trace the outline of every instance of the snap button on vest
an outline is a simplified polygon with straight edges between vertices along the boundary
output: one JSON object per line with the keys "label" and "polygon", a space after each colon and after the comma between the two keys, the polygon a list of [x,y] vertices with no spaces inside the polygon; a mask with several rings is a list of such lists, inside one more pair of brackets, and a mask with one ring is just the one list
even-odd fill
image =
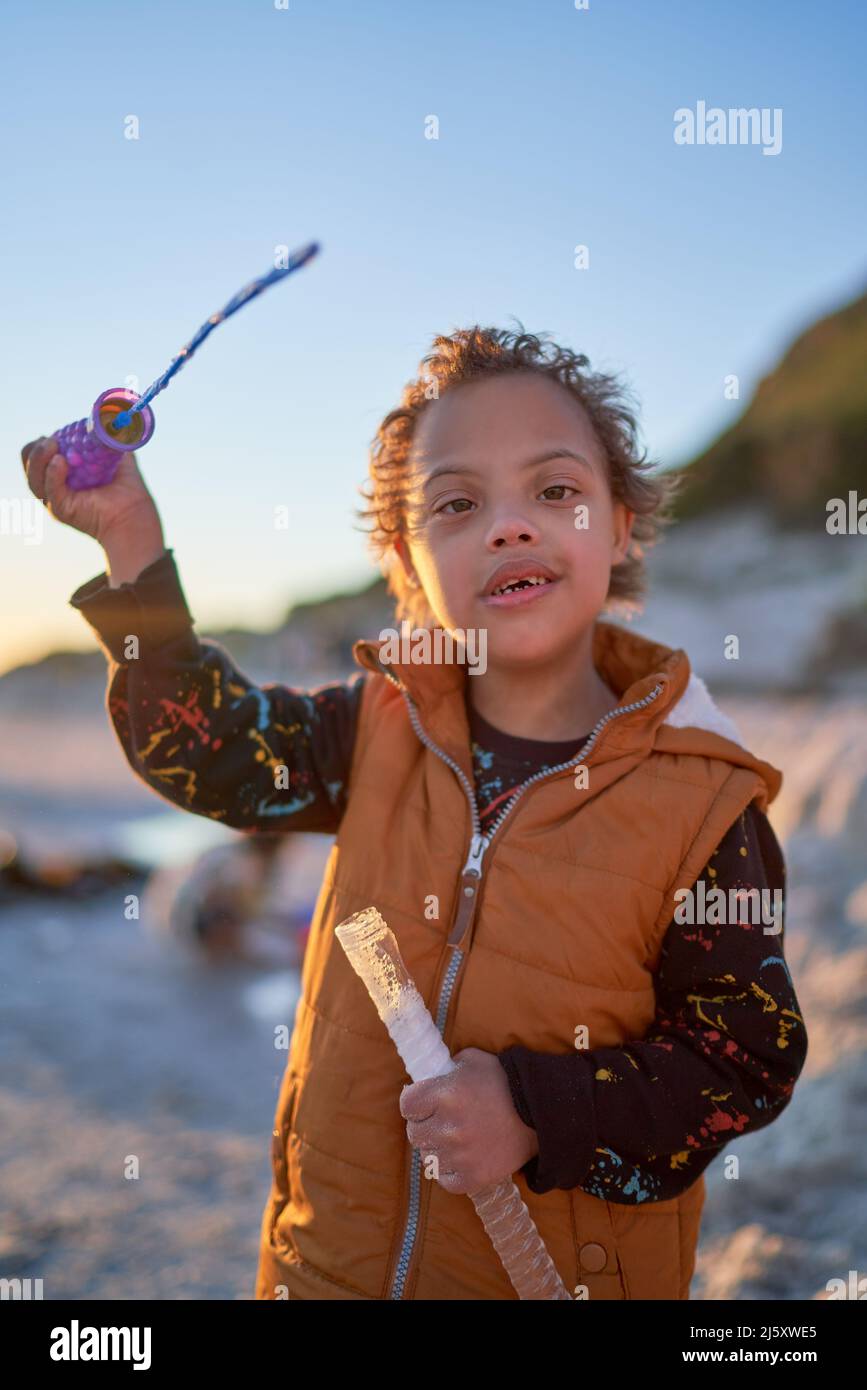
{"label": "snap button on vest", "polygon": [[607,1253],[604,1247],[594,1242],[589,1242],[580,1247],[579,1258],[582,1268],[591,1273],[597,1273],[602,1271],[607,1263]]}

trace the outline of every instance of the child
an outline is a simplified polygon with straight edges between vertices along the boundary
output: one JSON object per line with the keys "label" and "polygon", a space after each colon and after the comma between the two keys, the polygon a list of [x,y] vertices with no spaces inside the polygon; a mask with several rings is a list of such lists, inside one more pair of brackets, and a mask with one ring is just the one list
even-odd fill
{"label": "child", "polygon": [[[579,1299],[688,1299],[704,1195],[703,1170],[733,1137],[771,1123],[787,1105],[806,1056],[807,1037],[782,949],[781,921],[740,910],[741,894],[784,891],[783,857],[764,813],[781,786],[781,773],[746,750],[689,665],[688,656],[599,617],[613,606],[634,607],[643,589],[643,548],[655,539],[673,488],[636,453],[637,424],[614,377],[586,372],[587,360],[532,335],[476,327],[440,338],[375,436],[366,516],[401,618],[416,626],[484,634],[486,664],[383,662],[387,639],[356,641],[354,678],[308,691],[248,680],[218,642],[198,639],[156,509],[130,454],[110,487],[72,494],[51,439],[24,453],[30,484],[57,517],[101,541],[108,565],[71,596],[109,655],[108,711],[132,769],[164,798],[245,831],[310,830],[336,834],[312,922],[291,1046],[275,1117],[272,1186],[263,1217],[256,1297],[264,1299],[507,1299],[517,1297],[467,1196],[512,1174],[564,1282]],[[400,1058],[333,933],[340,921],[373,904],[383,914],[459,1068],[449,1076],[408,1085]],[[716,886],[727,913],[688,911]]]}

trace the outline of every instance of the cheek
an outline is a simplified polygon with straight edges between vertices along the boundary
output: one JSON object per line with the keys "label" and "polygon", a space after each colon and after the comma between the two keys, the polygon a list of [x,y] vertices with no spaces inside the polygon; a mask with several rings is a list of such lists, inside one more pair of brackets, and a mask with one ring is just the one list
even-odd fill
{"label": "cheek", "polygon": [[467,546],[461,546],[459,538],[445,528],[430,527],[419,533],[414,548],[417,564],[433,579],[436,575],[443,586],[447,585],[455,572],[461,573],[467,566]]}
{"label": "cheek", "polygon": [[614,529],[614,522],[610,511],[591,510],[586,528],[573,530],[572,555],[576,569],[604,568],[612,563],[612,552]]}
{"label": "cheek", "polygon": [[462,612],[466,607],[473,586],[468,571],[468,560],[459,547],[451,546],[438,537],[431,545],[429,539],[415,551],[416,567],[425,590],[428,602],[439,621],[451,625],[462,625]]}
{"label": "cheek", "polygon": [[421,576],[430,604],[441,615],[456,620],[460,609],[466,598],[467,586],[460,569],[457,565],[439,565],[435,561],[428,564]]}
{"label": "cheek", "polygon": [[592,518],[588,530],[576,531],[570,552],[570,561],[573,579],[591,606],[604,603],[609,588],[612,563],[612,521],[610,517],[603,519]]}

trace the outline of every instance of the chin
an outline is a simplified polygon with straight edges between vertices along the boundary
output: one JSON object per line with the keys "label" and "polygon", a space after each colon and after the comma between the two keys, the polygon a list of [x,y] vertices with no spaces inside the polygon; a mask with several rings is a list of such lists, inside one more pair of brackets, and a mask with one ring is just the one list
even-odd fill
{"label": "chin", "polygon": [[555,632],[546,633],[537,628],[532,631],[493,634],[489,628],[487,651],[489,666],[492,660],[500,664],[535,666],[555,660],[564,647],[562,636]]}

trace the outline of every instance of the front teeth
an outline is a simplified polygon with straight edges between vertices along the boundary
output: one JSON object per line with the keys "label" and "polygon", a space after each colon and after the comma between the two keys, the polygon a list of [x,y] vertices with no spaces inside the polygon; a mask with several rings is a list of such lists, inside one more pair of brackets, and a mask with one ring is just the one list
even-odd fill
{"label": "front teeth", "polygon": [[550,582],[547,578],[534,576],[530,576],[517,581],[513,581],[509,584],[500,586],[493,591],[493,595],[497,596],[514,590],[520,583],[535,585],[546,584]]}

